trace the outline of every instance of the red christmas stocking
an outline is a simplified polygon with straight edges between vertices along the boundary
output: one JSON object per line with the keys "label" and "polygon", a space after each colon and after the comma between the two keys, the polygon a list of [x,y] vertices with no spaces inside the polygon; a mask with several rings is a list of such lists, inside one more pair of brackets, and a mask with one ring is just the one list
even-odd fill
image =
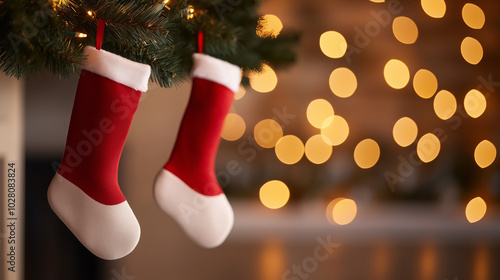
{"label": "red christmas stocking", "polygon": [[192,74],[193,80],[191,96],[184,115],[173,151],[169,160],[157,176],[154,189],[154,196],[159,207],[176,221],[191,239],[200,245],[209,248],[218,246],[223,242],[231,230],[234,218],[232,208],[217,181],[214,168],[216,155],[220,139],[220,135],[223,123],[234,98],[234,93],[238,90],[241,79],[241,72],[240,68],[227,62],[202,54],[195,53],[193,57],[194,63]]}
{"label": "red christmas stocking", "polygon": [[147,90],[147,85],[150,74],[150,66],[131,61],[117,55],[90,47],[86,47],[85,52],[88,56],[80,76],[69,127],[64,155],[60,166],[48,189],[48,200],[53,210],[81,242],[85,246],[98,257],[110,260],[120,258],[130,253],[138,243],[140,235],[140,226],[129,205],[122,194],[117,181],[119,159],[135,112],[142,92]]}

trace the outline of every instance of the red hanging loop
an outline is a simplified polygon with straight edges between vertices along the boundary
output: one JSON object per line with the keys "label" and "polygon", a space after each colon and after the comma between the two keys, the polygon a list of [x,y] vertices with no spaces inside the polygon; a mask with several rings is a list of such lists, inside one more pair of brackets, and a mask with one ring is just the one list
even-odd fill
{"label": "red hanging loop", "polygon": [[203,47],[204,35],[202,31],[199,31],[198,34],[198,49],[199,53],[203,53]]}
{"label": "red hanging loop", "polygon": [[98,19],[97,27],[96,40],[96,49],[99,50],[100,50],[102,46],[104,30],[105,26],[105,20],[103,19]]}

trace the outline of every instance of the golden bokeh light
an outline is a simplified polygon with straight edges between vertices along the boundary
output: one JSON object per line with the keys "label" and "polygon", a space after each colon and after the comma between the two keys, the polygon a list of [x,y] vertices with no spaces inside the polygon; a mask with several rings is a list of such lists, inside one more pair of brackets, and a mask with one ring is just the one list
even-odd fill
{"label": "golden bokeh light", "polygon": [[407,44],[411,44],[415,43],[418,37],[418,27],[412,19],[402,16],[398,16],[400,17],[395,18],[393,22],[392,27],[393,33],[396,39],[402,43]]}
{"label": "golden bokeh light", "polygon": [[421,5],[425,13],[429,16],[433,18],[443,18],[446,12],[446,4],[444,0],[421,0]]}
{"label": "golden bokeh light", "polygon": [[262,68],[262,72],[258,73],[251,73],[249,76],[250,85],[254,90],[259,92],[264,93],[270,92],[275,89],[276,86],[278,81],[276,74],[272,68],[265,64],[264,64]]}
{"label": "golden bokeh light", "polygon": [[455,113],[457,109],[457,102],[455,96],[450,92],[446,90],[440,90],[436,95],[434,99],[433,105],[434,109],[435,112],[438,117],[443,120],[447,120],[452,117]]}
{"label": "golden bokeh light", "polygon": [[234,99],[237,100],[241,99],[246,94],[246,90],[244,86],[241,85],[239,88],[238,92],[235,93]]}
{"label": "golden bokeh light", "polygon": [[479,143],[476,147],[474,154],[474,158],[477,164],[480,168],[486,168],[492,164],[495,160],[496,159],[497,151],[495,145],[491,142],[487,140],[483,140],[483,141]]}
{"label": "golden bokeh light", "polygon": [[391,59],[391,60],[387,62],[384,68],[384,76],[385,80],[389,86],[395,89],[401,89],[405,87],[408,83],[410,79],[410,73],[408,68],[405,63],[400,60],[395,59]]}
{"label": "golden bokeh light", "polygon": [[276,15],[271,14],[267,14],[263,16],[262,16],[260,20],[259,19],[260,27],[262,28],[257,28],[256,30],[256,34],[260,37],[277,37],[281,31],[283,27],[283,25],[281,21]]}
{"label": "golden bokeh light", "polygon": [[485,15],[482,9],[478,6],[474,4],[470,3],[466,3],[463,7],[462,12],[462,17],[467,26],[474,29],[480,29],[484,26],[485,22]]}
{"label": "golden bokeh light", "polygon": [[485,97],[479,90],[473,89],[466,94],[466,95],[464,99],[464,106],[466,111],[468,115],[474,118],[477,118],[481,116],[485,111],[487,106],[487,102]]}
{"label": "golden bokeh light", "polygon": [[356,216],[357,212],[357,206],[354,200],[345,198],[341,198],[343,199],[338,200],[333,207],[332,214],[333,221],[339,225],[346,225],[352,222]]}
{"label": "golden bokeh light", "polygon": [[325,142],[324,136],[317,134],[308,139],[305,145],[305,155],[312,163],[317,164],[321,164],[327,161],[330,157],[332,153],[332,146]]}
{"label": "golden bokeh light", "polygon": [[471,37],[468,37],[464,38],[461,44],[461,53],[463,58],[469,63],[473,65],[477,64],[482,60],[483,56],[483,49],[481,43],[476,39]]}
{"label": "golden bokeh light", "polygon": [[375,140],[371,139],[365,139],[360,142],[356,145],[354,152],[354,159],[356,163],[359,167],[363,169],[367,169],[373,167],[378,161],[380,157],[380,150],[379,146]]}
{"label": "golden bokeh light", "polygon": [[233,113],[229,113],[226,117],[224,121],[222,130],[221,135],[222,138],[229,141],[234,141],[238,139],[244,134],[246,127],[245,121],[244,121],[242,117],[237,114]]}
{"label": "golden bokeh light", "polygon": [[420,69],[415,73],[413,81],[413,86],[416,93],[422,98],[427,99],[432,97],[436,92],[438,87],[438,83],[437,79],[434,74],[430,71],[425,69]]}
{"label": "golden bokeh light", "polygon": [[321,128],[321,133],[324,137],[324,141],[328,144],[333,146],[337,146],[343,143],[347,138],[349,134],[349,127],[347,122],[342,116],[336,115],[326,119]]}
{"label": "golden bokeh light", "polygon": [[339,58],[343,56],[346,52],[347,48],[347,44],[346,40],[343,35],[336,31],[328,31],[323,33],[320,37],[319,43],[321,51],[328,57],[333,58]]}
{"label": "golden bokeh light", "polygon": [[334,70],[331,74],[329,80],[329,85],[331,90],[336,96],[344,98],[351,96],[355,91],[357,87],[357,80],[355,75],[349,68],[341,67]]}
{"label": "golden bokeh light", "polygon": [[384,0],[370,0],[371,2],[378,3],[383,3],[386,1]]}
{"label": "golden bokeh light", "polygon": [[282,128],[276,120],[272,119],[264,119],[255,125],[254,130],[254,138],[258,145],[264,148],[273,148],[276,144],[279,139],[283,136],[283,132]]}
{"label": "golden bokeh light", "polygon": [[402,147],[406,147],[410,145],[415,141],[418,134],[418,128],[416,122],[412,119],[408,117],[403,117],[398,120],[395,124],[393,128],[393,137],[395,141],[398,145]]}
{"label": "golden bokeh light", "polygon": [[259,195],[261,203],[268,208],[273,209],[278,209],[284,206],[288,201],[290,197],[290,193],[289,189],[286,184],[281,181],[277,180],[271,180],[262,185],[259,191]]}
{"label": "golden bokeh light", "polygon": [[309,122],[313,127],[317,128],[321,128],[323,123],[329,117],[334,116],[334,110],[331,104],[327,100],[323,99],[315,99],[309,103],[306,113],[307,118]]}
{"label": "golden bokeh light", "polygon": [[441,148],[441,144],[439,139],[438,138],[438,137],[431,133],[427,133],[421,137],[417,144],[417,154],[421,161],[425,163],[431,162],[432,161],[437,157],[439,153]]}
{"label": "golden bokeh light", "polygon": [[281,162],[291,165],[296,163],[303,157],[304,153],[304,145],[302,141],[296,136],[292,135],[286,135],[278,140],[275,146],[275,151],[276,155]]}
{"label": "golden bokeh light", "polygon": [[467,219],[470,223],[474,223],[477,222],[483,218],[486,213],[487,209],[487,205],[484,200],[480,197],[476,197],[469,201],[469,202],[466,207],[465,214]]}

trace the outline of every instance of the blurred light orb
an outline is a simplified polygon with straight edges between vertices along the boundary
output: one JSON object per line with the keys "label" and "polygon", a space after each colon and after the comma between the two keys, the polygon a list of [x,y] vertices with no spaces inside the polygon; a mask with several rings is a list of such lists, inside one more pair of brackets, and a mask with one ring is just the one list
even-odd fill
{"label": "blurred light orb", "polygon": [[447,120],[452,117],[455,113],[457,109],[457,102],[455,96],[450,92],[446,90],[440,90],[436,95],[434,99],[433,105],[434,109],[435,112],[438,117],[443,120]]}
{"label": "blurred light orb", "polygon": [[274,148],[277,142],[283,135],[283,131],[281,126],[276,120],[272,119],[264,119],[255,125],[254,130],[254,138],[258,145],[264,148]]}
{"label": "blurred light orb", "polygon": [[260,73],[251,73],[249,76],[250,85],[254,90],[258,92],[265,93],[270,92],[275,89],[278,81],[277,76],[273,69],[269,65],[264,64]]}
{"label": "blurred light orb", "polygon": [[270,14],[266,14],[259,19],[259,24],[260,22],[261,28],[256,28],[256,34],[260,37],[277,37],[281,31],[283,27],[283,25],[281,21],[276,15]]}
{"label": "blurred light orb", "polygon": [[466,62],[470,63],[468,64],[476,65],[482,60],[483,56],[483,49],[481,43],[476,39],[471,37],[467,37],[465,38],[464,38],[461,44],[461,52],[462,56]]}
{"label": "blurred light orb", "polygon": [[302,141],[298,137],[294,135],[286,135],[278,140],[275,146],[275,153],[278,159],[282,162],[286,164],[291,165],[296,163],[303,157],[304,153],[304,145]]}
{"label": "blurred light orb", "polygon": [[262,185],[259,191],[259,197],[262,204],[268,208],[273,209],[278,209],[284,206],[288,201],[290,197],[290,193],[289,189],[286,184],[281,181],[277,180],[271,180]]}
{"label": "blurred light orb", "polygon": [[229,113],[226,117],[224,121],[221,133],[221,137],[226,140],[229,141],[234,141],[240,138],[244,134],[246,127],[246,126],[245,122],[242,117],[237,114],[233,113]]}
{"label": "blurred light orb", "polygon": [[487,102],[485,97],[479,90],[473,89],[466,94],[466,95],[464,99],[464,106],[467,113],[467,114],[473,118],[477,118],[481,116],[485,111],[487,106]]}
{"label": "blurred light orb", "polygon": [[484,26],[485,22],[485,15],[482,9],[478,6],[474,4],[470,3],[466,3],[463,7],[462,12],[462,17],[467,26],[468,26],[473,29],[480,29]]}
{"label": "blurred light orb", "polygon": [[415,43],[418,37],[418,27],[412,19],[402,16],[398,16],[400,17],[395,18],[392,25],[393,34],[398,41],[405,44],[411,44]]}
{"label": "blurred light orb", "polygon": [[356,216],[357,212],[357,206],[354,200],[345,198],[341,198],[343,199],[338,200],[333,207],[332,212],[333,221],[337,224],[340,225],[346,225],[352,222]]}
{"label": "blurred light orb", "polygon": [[371,2],[378,3],[383,3],[386,1],[384,0],[370,0]]}
{"label": "blurred light orb", "polygon": [[334,115],[326,119],[322,126],[321,133],[324,137],[324,141],[328,144],[333,146],[337,146],[343,143],[347,138],[349,134],[349,127],[347,121],[342,117],[338,115]]}
{"label": "blurred light orb", "polygon": [[398,145],[402,147],[406,147],[410,145],[415,141],[418,134],[418,128],[416,122],[412,119],[408,117],[403,117],[398,120],[395,124],[393,128],[393,137],[395,141]]}
{"label": "blurred light orb", "polygon": [[326,119],[334,115],[334,110],[331,104],[327,100],[323,99],[316,99],[311,101],[308,106],[306,111],[306,115],[309,122],[312,126],[316,128],[320,128]]}
{"label": "blurred light orb", "polygon": [[343,56],[346,52],[347,48],[347,44],[346,40],[342,34],[336,31],[328,31],[323,33],[320,37],[320,41],[319,42],[320,48],[324,55],[331,58],[339,58]]}
{"label": "blurred light orb", "polygon": [[236,92],[234,98],[235,100],[239,100],[246,94],[246,90],[244,86],[240,85],[238,92]]}
{"label": "blurred light orb", "polygon": [[495,145],[491,142],[487,140],[484,140],[478,144],[475,149],[474,156],[475,160],[477,164],[480,168],[486,168],[492,164],[495,160],[496,159],[497,151]]}
{"label": "blurred light orb", "polygon": [[433,134],[431,133],[427,133],[421,137],[417,144],[417,154],[421,161],[425,163],[428,163],[432,161],[437,157],[439,153],[441,148],[441,144],[439,139]]}
{"label": "blurred light orb", "polygon": [[421,0],[421,5],[425,13],[429,16],[433,18],[443,18],[446,12],[446,4],[444,0]]}
{"label": "blurred light orb", "polygon": [[345,67],[341,67],[332,71],[329,80],[329,85],[332,92],[338,97],[345,98],[349,97],[354,94],[357,87],[357,80],[355,74],[349,69]]}
{"label": "blurred light orb", "polygon": [[395,89],[401,89],[405,87],[408,83],[410,79],[410,73],[408,68],[405,63],[400,60],[395,59],[391,59],[391,60],[387,62],[384,68],[384,76],[385,80],[389,86]]}
{"label": "blurred light orb", "polygon": [[466,207],[465,214],[467,219],[470,223],[474,223],[477,222],[483,218],[486,213],[487,209],[487,205],[484,200],[480,197],[476,197],[469,201],[469,202]]}
{"label": "blurred light orb", "polygon": [[380,157],[380,148],[377,142],[372,139],[365,139],[358,143],[354,150],[354,159],[356,163],[360,168],[364,169],[368,169],[374,166],[378,161]]}
{"label": "blurred light orb", "polygon": [[312,163],[317,164],[321,164],[327,161],[330,157],[332,153],[332,146],[325,142],[325,138],[321,134],[317,134],[308,139],[305,145],[305,155]]}
{"label": "blurred light orb", "polygon": [[416,93],[422,98],[427,99],[432,97],[436,92],[438,87],[438,83],[437,79],[434,74],[430,71],[425,69],[420,69],[415,73],[413,81],[413,86]]}

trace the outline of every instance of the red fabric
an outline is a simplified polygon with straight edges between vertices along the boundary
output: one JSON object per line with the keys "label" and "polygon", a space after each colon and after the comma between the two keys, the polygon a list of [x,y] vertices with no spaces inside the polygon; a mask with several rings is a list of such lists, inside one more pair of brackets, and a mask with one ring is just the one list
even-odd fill
{"label": "red fabric", "polygon": [[222,193],[222,190],[217,181],[215,174],[215,161],[223,123],[232,103],[234,98],[234,94],[231,90],[224,86],[204,79],[194,78],[191,95],[180,128],[176,142],[171,156],[164,168],[174,174],[186,183],[190,187],[199,193],[210,196],[214,196]]}
{"label": "red fabric", "polygon": [[82,69],[79,81],[70,122],[65,151],[58,173],[78,187],[88,195],[100,203],[108,205],[114,205],[126,201],[117,182],[119,160],[132,120],[133,116],[137,109],[140,98],[141,92],[115,82],[109,79]]}
{"label": "red fabric", "polygon": [[199,53],[203,53],[203,47],[204,39],[204,35],[202,31],[199,31],[198,34],[198,49]]}
{"label": "red fabric", "polygon": [[103,36],[105,27],[105,20],[103,19],[98,19],[97,31],[96,36],[96,49],[99,50],[101,49],[103,40]]}

